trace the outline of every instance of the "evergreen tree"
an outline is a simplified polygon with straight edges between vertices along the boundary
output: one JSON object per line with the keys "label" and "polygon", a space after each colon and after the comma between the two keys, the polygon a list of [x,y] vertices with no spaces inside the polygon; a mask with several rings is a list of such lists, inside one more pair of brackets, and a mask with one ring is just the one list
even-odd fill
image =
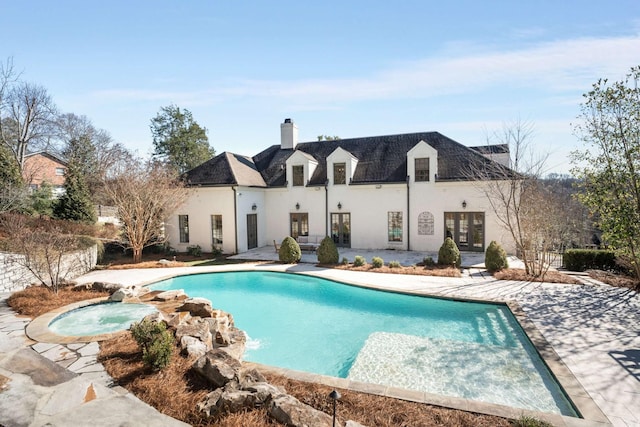
{"label": "evergreen tree", "polygon": [[186,109],[182,110],[174,105],[162,108],[156,117],[152,119],[150,127],[153,139],[154,148],[153,157],[167,164],[174,170],[181,174],[205,162],[215,155],[215,151],[209,144],[206,128],[201,127],[193,118],[192,113]]}
{"label": "evergreen tree", "polygon": [[61,219],[92,223],[96,221],[96,216],[95,209],[88,190],[80,165],[77,161],[73,160],[69,162],[67,171],[65,177],[65,194],[60,197],[55,204],[54,209],[54,217]]}

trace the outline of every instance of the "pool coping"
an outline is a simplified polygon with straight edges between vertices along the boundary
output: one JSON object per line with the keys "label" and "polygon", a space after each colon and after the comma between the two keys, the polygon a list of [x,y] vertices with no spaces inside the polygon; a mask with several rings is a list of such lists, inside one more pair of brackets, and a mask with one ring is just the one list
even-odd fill
{"label": "pool coping", "polygon": [[[609,420],[535,325],[528,317],[517,302],[492,298],[478,298],[445,296],[420,290],[400,290],[343,278],[338,279],[321,275],[322,268],[314,271],[290,271],[291,264],[262,264],[250,266],[242,264],[194,272],[180,271],[137,284],[143,287],[180,276],[212,273],[250,271],[269,271],[318,277],[346,285],[387,292],[459,301],[504,305],[508,307],[557,382],[569,399],[581,418],[524,409],[472,400],[369,383],[363,383],[341,378],[303,372],[245,361],[242,362],[301,381],[314,382],[340,388],[466,411],[515,419],[527,415],[542,419],[555,425],[572,427],[601,426],[611,426]],[[49,312],[33,320],[27,327],[27,335],[36,341],[61,343],[65,344],[80,342],[102,341],[127,332],[127,330],[93,336],[73,337],[54,334],[48,328],[48,324],[59,315],[73,309],[106,301],[108,297],[103,297],[71,304]],[[29,333],[30,325],[42,318]]]}

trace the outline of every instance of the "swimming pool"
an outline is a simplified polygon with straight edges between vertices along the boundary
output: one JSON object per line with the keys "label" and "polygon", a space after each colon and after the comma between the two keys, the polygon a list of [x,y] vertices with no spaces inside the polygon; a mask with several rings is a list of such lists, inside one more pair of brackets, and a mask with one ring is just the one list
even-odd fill
{"label": "swimming pool", "polygon": [[215,307],[232,313],[237,327],[247,332],[249,338],[245,360],[296,370],[517,407],[572,416],[576,416],[576,412],[511,313],[505,305],[455,301],[371,290],[304,275],[258,271],[246,271],[188,275],[165,280],[150,286],[156,290],[183,289],[188,295],[209,298]]}
{"label": "swimming pool", "polygon": [[110,333],[128,329],[132,323],[143,319],[146,315],[154,313],[158,310],[152,305],[133,303],[105,302],[86,306],[69,311],[56,317],[49,323],[48,327],[50,331],[58,335],[82,337]]}

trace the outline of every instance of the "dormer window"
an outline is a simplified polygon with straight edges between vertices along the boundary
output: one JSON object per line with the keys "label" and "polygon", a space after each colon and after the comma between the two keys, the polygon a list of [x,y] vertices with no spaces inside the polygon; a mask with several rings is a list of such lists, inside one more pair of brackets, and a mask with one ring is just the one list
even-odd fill
{"label": "dormer window", "polygon": [[346,163],[334,163],[333,168],[333,175],[334,185],[342,185],[346,184]]}
{"label": "dormer window", "polygon": [[426,182],[430,180],[429,172],[429,158],[415,158],[415,182]]}
{"label": "dormer window", "polygon": [[296,166],[292,166],[292,185],[295,186],[304,186],[304,166],[302,165],[294,165]]}

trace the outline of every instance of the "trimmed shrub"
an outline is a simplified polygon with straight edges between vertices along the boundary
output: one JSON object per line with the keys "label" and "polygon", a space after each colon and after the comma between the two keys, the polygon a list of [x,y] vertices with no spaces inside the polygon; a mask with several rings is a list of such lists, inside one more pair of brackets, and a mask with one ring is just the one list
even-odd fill
{"label": "trimmed shrub", "polygon": [[341,262],[343,265],[347,265],[349,264],[349,260],[345,257],[343,257]]}
{"label": "trimmed shrub", "polygon": [[187,247],[187,254],[191,256],[195,256],[198,257],[202,256],[202,247],[201,249],[200,245],[192,245]]}
{"label": "trimmed shrub", "polygon": [[358,256],[355,256],[353,264],[354,266],[359,267],[364,266],[366,263],[366,259],[362,256]]}
{"label": "trimmed shrub", "polygon": [[332,238],[327,235],[321,242],[318,248],[317,253],[318,262],[322,264],[337,264],[339,259],[339,255],[338,250]]}
{"label": "trimmed shrub", "polygon": [[436,264],[432,257],[430,256],[423,258],[423,265],[426,267],[434,266]]}
{"label": "trimmed shrub", "polygon": [[396,260],[392,261],[390,261],[388,265],[390,269],[391,268],[400,268],[401,266],[400,262]]}
{"label": "trimmed shrub", "polygon": [[567,249],[563,256],[563,265],[567,270],[574,271],[584,271],[590,269],[595,269],[609,271],[617,269],[615,253],[613,251],[603,250],[579,249]]}
{"label": "trimmed shrub", "polygon": [[279,261],[286,263],[296,263],[300,261],[302,254],[299,245],[296,240],[289,236],[287,236],[282,242],[280,246],[279,253]]}
{"label": "trimmed shrub", "polygon": [[161,370],[170,363],[172,351],[175,346],[175,340],[171,332],[167,331],[166,326],[163,322],[155,322],[144,318],[141,322],[133,323],[130,329],[133,337],[142,349],[143,353],[143,362],[154,370]]}
{"label": "trimmed shrub", "polygon": [[223,254],[223,252],[221,248],[214,245],[212,245],[212,255],[215,259]]}
{"label": "trimmed shrub", "polygon": [[381,268],[384,264],[384,262],[382,258],[380,257],[373,257],[372,260],[372,264],[374,268]]}
{"label": "trimmed shrub", "polygon": [[447,237],[440,248],[438,254],[438,259],[437,263],[440,265],[447,265],[459,267],[461,264],[461,259],[460,252],[455,243],[450,237]]}
{"label": "trimmed shrub", "polygon": [[495,241],[491,241],[486,251],[485,256],[485,266],[487,270],[491,273],[502,270],[508,268],[508,263],[506,251]]}

